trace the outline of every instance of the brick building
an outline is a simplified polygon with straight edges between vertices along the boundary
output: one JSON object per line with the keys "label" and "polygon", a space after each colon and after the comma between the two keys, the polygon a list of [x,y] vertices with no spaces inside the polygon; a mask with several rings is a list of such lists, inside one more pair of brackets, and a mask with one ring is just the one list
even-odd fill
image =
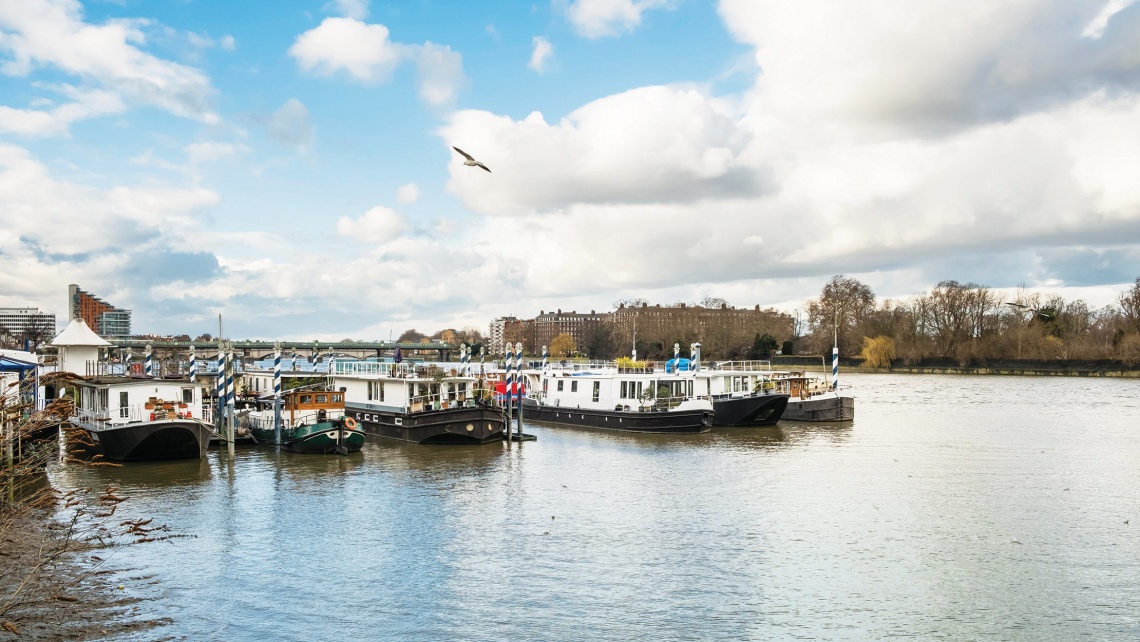
{"label": "brick building", "polygon": [[76,284],[70,284],[69,289],[70,318],[82,318],[92,330],[102,337],[113,338],[127,338],[131,336],[131,311],[118,308],[110,304],[98,297],[81,289]]}

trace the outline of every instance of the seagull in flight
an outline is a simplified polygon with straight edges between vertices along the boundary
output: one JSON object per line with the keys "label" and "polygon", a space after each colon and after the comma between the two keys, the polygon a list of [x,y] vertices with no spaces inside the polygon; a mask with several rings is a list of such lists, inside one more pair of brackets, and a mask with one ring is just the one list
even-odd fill
{"label": "seagull in flight", "polygon": [[490,173],[490,169],[486,167],[483,163],[475,159],[469,154],[458,148],[453,146],[453,149],[464,157],[465,157],[464,166],[480,167]]}

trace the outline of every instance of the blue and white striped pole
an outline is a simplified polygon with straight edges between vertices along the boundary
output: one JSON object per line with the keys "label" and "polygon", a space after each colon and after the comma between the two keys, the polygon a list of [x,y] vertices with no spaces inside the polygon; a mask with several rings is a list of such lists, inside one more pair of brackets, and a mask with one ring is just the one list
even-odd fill
{"label": "blue and white striped pole", "polygon": [[674,345],[674,353],[673,366],[674,374],[679,374],[680,345],[679,343],[675,342]]}
{"label": "blue and white striped pole", "polygon": [[123,375],[130,376],[130,369],[132,358],[132,350],[128,347],[123,361],[124,369]]}
{"label": "blue and white striped pole", "polygon": [[516,408],[517,426],[517,434],[521,437],[523,433],[523,377],[522,373],[523,357],[523,344],[520,342],[516,342],[516,384],[517,404]]}
{"label": "blue and white striped pole", "polygon": [[279,446],[281,442],[281,394],[282,390],[281,369],[281,346],[280,342],[275,342],[274,347],[274,361],[273,378],[274,400],[273,410],[274,410],[273,422],[274,428],[274,443]]}
{"label": "blue and white striped pole", "polygon": [[834,329],[834,335],[832,369],[832,390],[838,391],[838,374],[839,356],[837,336],[837,331],[838,309],[836,313]]}
{"label": "blue and white striped pole", "polygon": [[190,383],[197,383],[197,364],[195,347],[192,343],[189,347],[189,377]]}
{"label": "blue and white striped pole", "polygon": [[542,345],[542,370],[545,371],[547,367],[548,349],[546,345]]}
{"label": "blue and white striped pole", "polygon": [[216,390],[217,416],[215,422],[220,434],[222,425],[222,419],[224,415],[225,401],[225,358],[224,345],[219,341],[216,377]]}
{"label": "blue and white striped pole", "polygon": [[291,361],[291,371],[297,371],[297,361],[298,357],[296,352],[293,351]]}
{"label": "blue and white striped pole", "polygon": [[280,344],[275,344],[275,350],[273,379],[274,395],[276,399],[280,397],[282,388],[281,383],[281,357]]}
{"label": "blue and white striped pole", "polygon": [[506,345],[505,366],[505,386],[504,403],[507,410],[508,419],[510,416],[511,400],[513,389],[513,382],[514,378],[513,371],[513,348],[509,343]]}
{"label": "blue and white striped pole", "polygon": [[232,408],[235,404],[234,375],[234,355],[231,346],[227,345],[225,357],[225,393],[226,404],[227,408]]}
{"label": "blue and white striped pole", "polygon": [[[516,375],[515,379],[516,391],[515,391],[518,409],[521,413],[523,390],[523,378],[522,374],[523,358],[523,345],[520,341],[515,344],[516,350]],[[521,435],[521,423],[520,423],[519,431]]]}
{"label": "blue and white striped pole", "polygon": [[461,343],[459,349],[460,347],[460,367],[459,371],[460,375],[466,375],[467,351],[467,347],[465,343]]}
{"label": "blue and white striped pole", "polygon": [[483,376],[484,372],[485,349],[481,344],[480,355],[480,376]]}
{"label": "blue and white striped pole", "polygon": [[153,349],[152,344],[148,343],[146,346],[145,359],[145,373],[147,377],[154,377],[153,366]]}
{"label": "blue and white striped pole", "polygon": [[700,359],[700,352],[701,344],[696,342],[695,342],[690,345],[690,358],[691,362],[690,366],[693,372],[695,373],[699,371]]}

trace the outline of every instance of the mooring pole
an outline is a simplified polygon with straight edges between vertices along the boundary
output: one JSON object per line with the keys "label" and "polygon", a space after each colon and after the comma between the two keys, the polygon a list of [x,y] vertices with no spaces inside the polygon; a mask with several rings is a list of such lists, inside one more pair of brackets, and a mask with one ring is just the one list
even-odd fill
{"label": "mooring pole", "polygon": [[280,342],[276,342],[274,347],[275,351],[274,368],[274,435],[275,445],[280,446],[281,442],[281,392],[282,388],[281,379],[281,349]]}
{"label": "mooring pole", "polygon": [[512,438],[512,422],[511,411],[513,387],[513,349],[510,343],[506,343],[505,370],[503,404],[505,410],[506,430],[506,437],[509,445]]}
{"label": "mooring pole", "polygon": [[234,375],[234,364],[233,343],[227,340],[226,345],[226,421],[228,449],[228,453],[233,457],[235,446],[235,416],[236,405]]}
{"label": "mooring pole", "polygon": [[520,437],[520,444],[523,431],[523,387],[522,368],[523,344],[520,342],[516,342],[516,378],[517,394],[516,398],[517,428],[516,434]]}

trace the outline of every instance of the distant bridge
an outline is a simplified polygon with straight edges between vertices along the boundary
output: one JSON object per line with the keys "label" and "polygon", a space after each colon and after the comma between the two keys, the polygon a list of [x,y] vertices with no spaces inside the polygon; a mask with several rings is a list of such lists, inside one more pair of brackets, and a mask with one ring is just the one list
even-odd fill
{"label": "distant bridge", "polygon": [[[413,351],[432,351],[438,353],[438,361],[447,361],[451,352],[459,347],[445,342],[418,343],[414,342],[320,342],[241,340],[233,340],[232,344],[236,356],[256,360],[273,357],[275,343],[280,343],[283,359],[295,354],[311,359],[332,354],[346,355],[361,359],[372,357],[393,357],[397,346],[405,356],[411,357]],[[129,347],[137,359],[143,354],[148,343],[154,350],[188,354],[191,344],[199,355],[211,355],[217,353],[218,341],[179,341],[136,339],[113,339],[109,342],[116,348],[125,349]]]}

